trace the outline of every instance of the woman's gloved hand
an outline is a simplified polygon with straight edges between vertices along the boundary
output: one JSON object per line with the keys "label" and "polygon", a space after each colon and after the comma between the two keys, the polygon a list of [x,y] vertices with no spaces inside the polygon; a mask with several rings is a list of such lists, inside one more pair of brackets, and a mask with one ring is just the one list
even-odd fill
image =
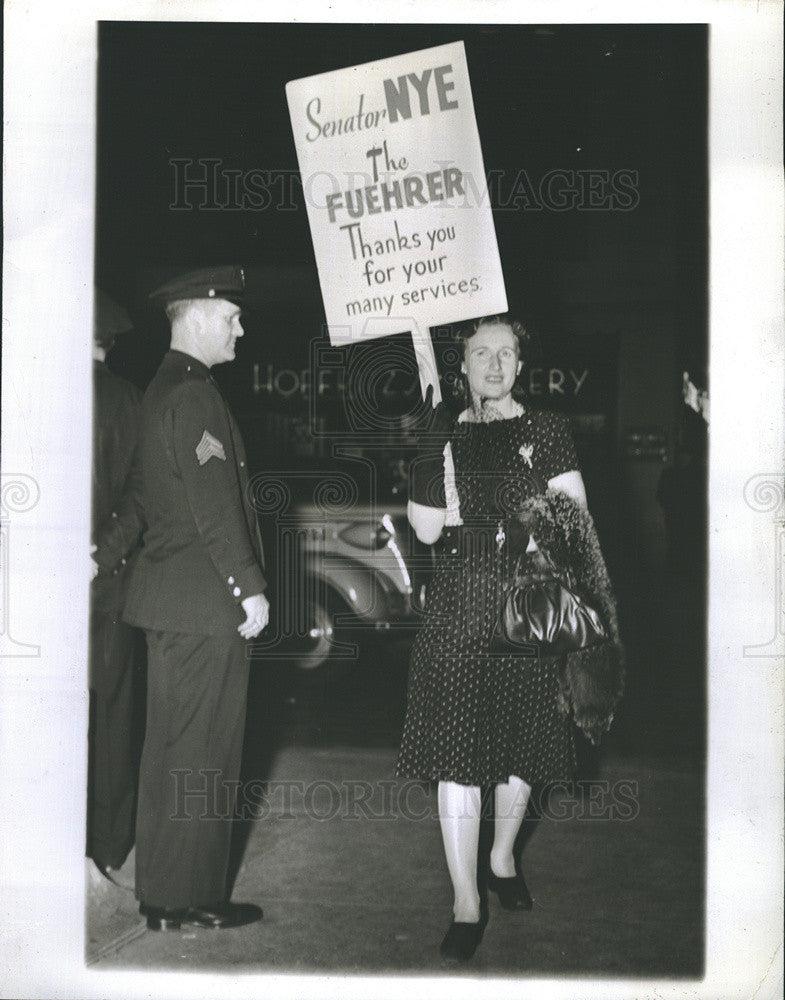
{"label": "woman's gloved hand", "polygon": [[455,417],[443,401],[433,408],[433,385],[429,385],[426,392],[425,405],[428,416],[418,436],[417,453],[410,468],[409,481],[409,500],[421,505],[438,508],[446,508],[444,473],[444,449],[454,429]]}

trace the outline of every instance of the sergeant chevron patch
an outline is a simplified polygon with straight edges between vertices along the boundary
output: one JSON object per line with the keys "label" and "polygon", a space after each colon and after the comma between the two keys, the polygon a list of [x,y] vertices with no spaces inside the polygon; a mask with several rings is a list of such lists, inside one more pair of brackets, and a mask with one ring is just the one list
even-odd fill
{"label": "sergeant chevron patch", "polygon": [[196,454],[200,465],[204,465],[210,458],[215,457],[226,462],[226,456],[222,443],[205,429],[202,437],[196,448]]}

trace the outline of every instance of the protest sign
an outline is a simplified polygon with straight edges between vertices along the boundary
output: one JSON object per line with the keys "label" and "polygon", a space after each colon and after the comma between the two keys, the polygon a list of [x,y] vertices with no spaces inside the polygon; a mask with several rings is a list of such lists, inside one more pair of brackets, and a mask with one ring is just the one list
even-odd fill
{"label": "protest sign", "polygon": [[417,352],[432,357],[428,328],[505,310],[507,305],[463,43],[458,42],[289,82],[286,91],[331,343],[338,345],[411,331]]}

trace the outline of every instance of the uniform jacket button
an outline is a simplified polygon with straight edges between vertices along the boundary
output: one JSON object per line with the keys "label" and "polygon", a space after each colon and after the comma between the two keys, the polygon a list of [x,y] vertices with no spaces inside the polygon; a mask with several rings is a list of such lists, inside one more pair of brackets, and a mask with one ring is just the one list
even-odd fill
{"label": "uniform jacket button", "polygon": [[233,595],[236,597],[239,597],[241,593],[241,589],[239,587],[235,587],[233,591]]}
{"label": "uniform jacket button", "polygon": [[227,581],[229,585],[233,585],[235,582],[235,580],[233,576],[230,576]]}

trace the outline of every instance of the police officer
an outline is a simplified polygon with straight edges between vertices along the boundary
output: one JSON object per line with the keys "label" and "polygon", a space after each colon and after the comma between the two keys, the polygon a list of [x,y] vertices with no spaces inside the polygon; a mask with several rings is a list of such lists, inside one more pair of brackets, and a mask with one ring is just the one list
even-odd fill
{"label": "police officer", "polygon": [[90,721],[88,771],[87,853],[101,873],[114,882],[133,889],[133,878],[122,868],[134,843],[138,755],[133,729],[135,688],[144,665],[139,632],[120,617],[130,568],[142,534],[141,485],[138,450],[141,421],[141,394],[135,386],[113,374],[104,361],[117,336],[133,329],[129,314],[103,291],[96,288],[93,331],[93,427],[91,555],[93,562],[90,619]]}
{"label": "police officer", "polygon": [[217,929],[240,926],[262,918],[257,906],[227,902],[226,885],[232,815],[241,756],[248,683],[247,640],[260,634],[268,620],[262,550],[255,514],[247,496],[248,470],[239,428],[209,370],[212,366],[234,359],[236,339],[243,334],[240,318],[245,276],[241,268],[220,267],[187,274],[157,289],[150,298],[164,307],[172,328],[171,346],[143,399],[142,457],[146,529],[143,548],[132,575],[124,618],[146,630],[148,650],[148,705],[137,814],[136,893],[150,930],[171,930],[186,925]]}

